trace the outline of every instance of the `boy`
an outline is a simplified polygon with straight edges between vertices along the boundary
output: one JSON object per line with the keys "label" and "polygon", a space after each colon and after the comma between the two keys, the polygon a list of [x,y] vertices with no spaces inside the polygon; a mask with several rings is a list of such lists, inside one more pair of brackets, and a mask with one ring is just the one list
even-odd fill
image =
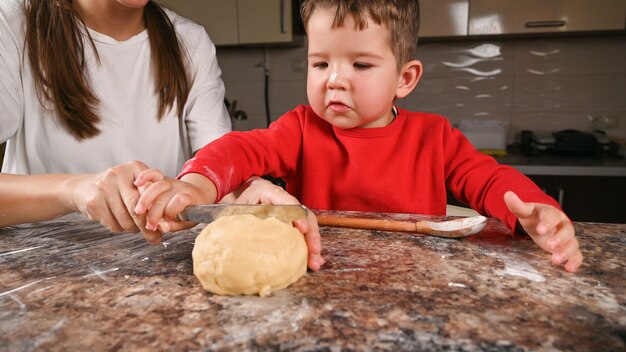
{"label": "boy", "polygon": [[[422,64],[413,58],[419,24],[418,0],[391,1],[309,0],[303,3],[301,11],[308,38],[308,67],[307,90],[310,106],[300,106],[284,115],[267,129],[232,133],[206,146],[184,166],[179,181],[166,178],[156,170],[146,171],[137,178],[136,185],[145,188],[136,209],[139,214],[147,213],[148,228],[157,228],[158,223],[166,230],[182,226],[172,220],[187,205],[214,202],[237,187],[250,176],[267,174],[285,179],[288,192],[309,208],[429,214],[445,214],[447,187],[457,197],[481,213],[501,219],[513,232],[520,225],[541,248],[551,253],[553,264],[563,264],[566,270],[573,272],[582,264],[582,258],[572,224],[553,199],[544,194],[533,182],[512,168],[496,164],[495,160],[477,151],[445,118],[430,114],[409,112],[394,106],[395,99],[406,97],[415,87],[422,73]],[[310,228],[305,230],[310,253],[309,267],[316,271],[324,260],[320,257],[319,234],[315,220],[309,219]],[[269,189],[265,197],[272,199]]]}

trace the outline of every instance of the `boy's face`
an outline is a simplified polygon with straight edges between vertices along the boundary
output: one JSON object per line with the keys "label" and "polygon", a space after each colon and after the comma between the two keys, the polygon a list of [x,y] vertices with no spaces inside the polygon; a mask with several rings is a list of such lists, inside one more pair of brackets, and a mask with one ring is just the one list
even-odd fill
{"label": "boy's face", "polygon": [[388,42],[389,34],[387,28],[376,24],[370,20],[367,27],[360,31],[355,29],[352,17],[348,16],[340,28],[331,29],[335,12],[327,9],[318,9],[311,16],[307,27],[308,43],[308,62],[307,95],[312,109],[322,118],[337,127],[345,129],[360,127],[383,127],[391,123],[394,117],[392,111],[393,101],[402,78],[397,68],[397,62]]}

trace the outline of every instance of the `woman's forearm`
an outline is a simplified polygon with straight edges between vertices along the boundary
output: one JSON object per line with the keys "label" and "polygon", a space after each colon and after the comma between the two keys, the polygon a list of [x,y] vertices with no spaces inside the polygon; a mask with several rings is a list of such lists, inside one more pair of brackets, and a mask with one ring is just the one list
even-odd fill
{"label": "woman's forearm", "polygon": [[72,183],[76,178],[83,177],[79,175],[61,174],[29,175],[0,174],[0,227],[21,223],[34,222],[46,220],[76,211],[71,195]]}

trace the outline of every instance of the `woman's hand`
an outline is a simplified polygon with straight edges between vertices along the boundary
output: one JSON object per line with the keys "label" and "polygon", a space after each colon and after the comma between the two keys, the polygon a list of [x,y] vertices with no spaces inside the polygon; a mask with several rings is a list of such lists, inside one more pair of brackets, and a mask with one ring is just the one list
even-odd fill
{"label": "woman's hand", "polygon": [[[300,204],[297,199],[280,187],[266,180],[256,177],[252,177],[242,187],[243,190],[235,201],[235,203],[242,204]],[[321,238],[317,219],[314,213],[309,210],[307,219],[301,219],[294,221],[294,225],[304,234],[309,253],[308,266],[311,270],[316,271],[324,264],[324,260],[321,255]]]}
{"label": "woman's hand", "polygon": [[71,199],[69,201],[73,209],[86,215],[89,219],[98,221],[112,232],[142,232],[146,240],[150,243],[155,244],[160,242],[162,235],[161,231],[145,229],[145,215],[136,215],[134,209],[140,196],[139,191],[134,184],[135,178],[144,170],[149,168],[141,161],[133,161],[112,167],[98,174],[86,174],[76,175],[68,180],[67,185]]}

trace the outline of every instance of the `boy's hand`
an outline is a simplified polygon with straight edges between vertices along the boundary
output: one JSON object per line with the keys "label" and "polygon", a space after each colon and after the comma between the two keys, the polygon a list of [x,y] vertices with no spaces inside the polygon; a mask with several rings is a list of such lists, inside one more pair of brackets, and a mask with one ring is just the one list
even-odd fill
{"label": "boy's hand", "polygon": [[196,223],[176,221],[176,216],[186,207],[193,204],[209,204],[214,202],[216,191],[214,185],[204,176],[197,174],[189,174],[178,180],[167,177],[158,170],[150,169],[142,172],[136,177],[135,184],[139,190],[141,195],[134,210],[137,215],[146,214],[146,228],[150,230],[158,229],[164,232],[176,231],[192,227]]}
{"label": "boy's hand", "polygon": [[574,229],[568,217],[561,211],[553,206],[537,203],[524,202],[514,193],[509,191],[505,193],[504,198],[505,202],[510,210],[518,217],[520,223],[524,229],[541,248],[552,254],[552,263],[556,265],[564,265],[565,271],[574,272],[582,265],[583,258],[578,241],[575,236]]}
{"label": "boy's hand", "polygon": [[[247,180],[247,186],[236,199],[236,203],[241,204],[300,204],[297,199],[280,187],[275,185],[268,181],[258,177]],[[307,220],[301,219],[294,221],[294,225],[304,234],[307,244],[309,253],[308,266],[311,270],[316,271],[324,264],[324,260],[321,255],[321,239],[317,219],[314,213],[309,210]]]}

